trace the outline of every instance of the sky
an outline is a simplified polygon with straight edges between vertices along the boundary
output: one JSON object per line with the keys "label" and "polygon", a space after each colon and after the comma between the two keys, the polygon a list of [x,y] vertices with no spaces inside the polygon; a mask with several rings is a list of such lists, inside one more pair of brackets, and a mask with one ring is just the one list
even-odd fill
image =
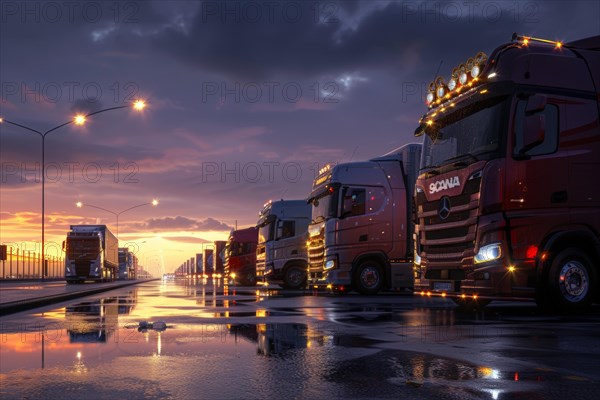
{"label": "sky", "polygon": [[[271,199],[306,199],[318,169],[328,163],[365,160],[418,140],[412,135],[425,108],[424,101],[428,84],[437,74],[448,77],[452,68],[481,51],[490,54],[494,48],[511,40],[512,32],[566,42],[600,34],[600,3],[593,1],[226,1],[140,1],[30,2],[1,0],[0,5],[0,118],[44,132],[72,119],[74,115],[126,105],[141,97],[148,104],[141,114],[130,108],[108,111],[89,118],[84,126],[68,125],[49,134],[45,141],[46,183],[45,194],[46,242],[59,244],[49,249],[57,253],[71,224],[106,224],[115,232],[118,212],[158,199],[159,206],[145,205],[119,214],[119,242],[136,250],[141,263],[170,272],[211,242],[226,239],[232,228],[253,226],[264,203]],[[42,140],[37,134],[0,122],[0,242],[23,250],[39,250],[41,241],[41,176]]]}

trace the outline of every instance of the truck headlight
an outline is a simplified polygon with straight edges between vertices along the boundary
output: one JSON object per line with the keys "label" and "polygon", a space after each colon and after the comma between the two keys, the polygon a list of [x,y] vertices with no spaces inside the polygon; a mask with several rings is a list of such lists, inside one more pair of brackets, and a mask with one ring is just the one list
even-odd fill
{"label": "truck headlight", "polygon": [[421,258],[419,254],[417,253],[415,253],[414,260],[414,264],[418,266],[422,265],[421,264]]}
{"label": "truck headlight", "polygon": [[273,264],[269,264],[265,265],[264,275],[265,275],[269,274],[273,272],[274,268]]}
{"label": "truck headlight", "polygon": [[335,255],[328,257],[328,258],[325,262],[323,270],[329,270],[335,268],[337,268],[339,263],[338,264],[337,255]]}
{"label": "truck headlight", "polygon": [[481,263],[490,261],[495,260],[501,257],[502,255],[501,247],[501,243],[495,243],[483,246],[482,246],[477,253],[474,258],[475,263]]}

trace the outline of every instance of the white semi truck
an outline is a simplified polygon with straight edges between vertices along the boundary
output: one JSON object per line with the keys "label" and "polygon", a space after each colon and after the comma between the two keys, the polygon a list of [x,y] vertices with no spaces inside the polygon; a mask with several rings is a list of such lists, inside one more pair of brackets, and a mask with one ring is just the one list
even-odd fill
{"label": "white semi truck", "polygon": [[99,282],[112,281],[117,279],[119,266],[118,249],[118,241],[106,225],[71,225],[65,242],[63,242],[63,247],[65,251],[65,278],[68,283],[75,283],[90,280]]}
{"label": "white semi truck", "polygon": [[305,286],[307,275],[307,253],[306,244],[308,236],[308,226],[311,216],[311,205],[304,200],[281,200],[267,203],[260,212],[257,226],[259,230],[257,252],[257,277],[261,280],[282,285],[284,288],[297,289]]}
{"label": "white semi truck", "polygon": [[329,285],[340,291],[353,289],[363,294],[375,294],[381,290],[410,288],[414,285],[413,262],[413,226],[412,215],[413,189],[418,172],[421,144],[408,144],[385,155],[362,162],[353,162],[324,167],[314,182],[312,192],[308,200],[312,205],[312,221],[309,227],[308,252],[309,266],[309,284],[314,285]]}

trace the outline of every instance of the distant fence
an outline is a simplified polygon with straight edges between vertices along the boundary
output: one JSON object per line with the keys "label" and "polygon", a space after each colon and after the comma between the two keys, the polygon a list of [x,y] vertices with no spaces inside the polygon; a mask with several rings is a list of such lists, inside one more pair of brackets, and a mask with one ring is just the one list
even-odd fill
{"label": "distant fence", "polygon": [[41,254],[27,250],[14,249],[7,246],[5,259],[0,261],[0,279],[24,279],[47,278],[64,278],[64,259],[54,256],[46,256],[45,268],[42,268],[42,261]]}

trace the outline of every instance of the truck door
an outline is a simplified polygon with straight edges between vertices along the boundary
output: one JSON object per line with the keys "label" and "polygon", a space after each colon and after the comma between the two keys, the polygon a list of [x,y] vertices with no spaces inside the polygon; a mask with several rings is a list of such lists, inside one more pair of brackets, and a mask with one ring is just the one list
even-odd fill
{"label": "truck door", "polygon": [[525,98],[518,99],[515,107],[513,156],[507,168],[507,197],[506,208],[524,210],[539,211],[555,208],[567,208],[569,204],[568,187],[568,170],[566,162],[567,152],[559,147],[559,118],[560,100],[546,95],[533,95]]}
{"label": "truck door", "polygon": [[568,152],[560,146],[559,125],[561,118],[561,99],[544,95],[533,95],[526,98],[518,98],[515,107],[513,130],[513,143],[509,150],[513,155],[507,159],[506,170],[506,195],[504,203],[504,209],[511,226],[510,244],[514,259],[525,258],[530,245],[538,246],[546,233],[554,226],[567,225],[569,220],[569,189]]}
{"label": "truck door", "polygon": [[274,259],[280,261],[283,266],[287,260],[294,257],[293,251],[297,257],[298,252],[297,245],[298,245],[297,241],[291,239],[295,237],[295,221],[291,220],[277,220],[277,230],[275,236],[277,243],[275,246],[275,254]]}
{"label": "truck door", "polygon": [[338,223],[337,236],[336,243],[351,245],[357,255],[367,251],[369,246],[369,224],[365,216],[366,210],[366,189],[362,187],[342,187],[342,200],[340,216]]}

